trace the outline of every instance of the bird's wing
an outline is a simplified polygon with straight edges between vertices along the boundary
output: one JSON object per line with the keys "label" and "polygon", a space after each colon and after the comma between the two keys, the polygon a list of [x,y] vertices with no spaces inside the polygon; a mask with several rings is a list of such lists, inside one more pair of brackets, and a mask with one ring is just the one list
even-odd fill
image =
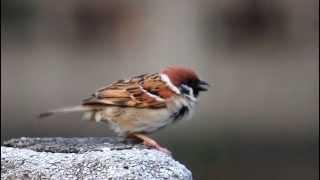
{"label": "bird's wing", "polygon": [[162,108],[166,107],[166,100],[175,94],[161,79],[160,75],[158,74],[146,74],[134,77],[129,80],[120,80],[100,89],[89,98],[83,101],[83,105],[108,105],[129,107],[144,108]]}

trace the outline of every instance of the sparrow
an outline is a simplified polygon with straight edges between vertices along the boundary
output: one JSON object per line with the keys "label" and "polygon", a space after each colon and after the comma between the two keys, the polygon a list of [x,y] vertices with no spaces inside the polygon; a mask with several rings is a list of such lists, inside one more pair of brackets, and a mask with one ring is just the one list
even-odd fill
{"label": "sparrow", "polygon": [[119,80],[114,82],[109,85],[99,89],[90,97],[82,101],[81,105],[63,108],[42,113],[38,116],[42,118],[58,113],[79,112],[83,112],[83,117],[88,120],[107,123],[111,130],[120,136],[127,138],[134,138],[142,141],[145,146],[159,150],[168,154],[171,152],[162,147],[154,140],[147,136],[147,135],[176,122],[186,119],[190,119],[193,113],[200,92],[206,91],[209,86],[207,82],[200,80],[196,73],[192,70],[184,67],[171,66],[163,69],[159,73],[144,74],[125,80]]}

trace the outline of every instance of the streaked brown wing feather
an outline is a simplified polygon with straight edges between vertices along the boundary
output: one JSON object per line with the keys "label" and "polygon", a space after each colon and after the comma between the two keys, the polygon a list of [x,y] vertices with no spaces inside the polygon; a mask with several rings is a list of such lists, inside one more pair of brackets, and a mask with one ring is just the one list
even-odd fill
{"label": "streaked brown wing feather", "polygon": [[[104,105],[123,106],[127,107],[148,108],[163,108],[167,106],[165,100],[168,96],[174,93],[167,87],[165,83],[160,80],[159,74],[145,74],[143,75],[137,76],[128,81],[122,80],[113,83],[109,86],[100,89],[91,97],[83,101],[83,105]],[[162,89],[162,93],[158,92]],[[160,98],[156,98],[157,95]]]}
{"label": "streaked brown wing feather", "polygon": [[143,88],[152,94],[160,97],[164,99],[167,99],[175,95],[175,92],[170,89],[167,84],[166,84],[162,81],[161,80],[159,76],[158,79],[156,79],[150,78],[145,80],[141,85]]}

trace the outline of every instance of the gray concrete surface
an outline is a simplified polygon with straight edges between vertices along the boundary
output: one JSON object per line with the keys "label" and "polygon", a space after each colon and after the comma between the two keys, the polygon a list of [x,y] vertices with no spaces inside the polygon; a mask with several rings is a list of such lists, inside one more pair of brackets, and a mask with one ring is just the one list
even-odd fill
{"label": "gray concrete surface", "polygon": [[157,150],[147,149],[143,146],[131,141],[125,141],[115,138],[21,138],[7,141],[1,147],[1,179],[97,179],[120,180],[130,179],[135,180],[160,180],[164,179],[187,180],[192,179],[192,174],[186,167],[175,160],[171,157]]}

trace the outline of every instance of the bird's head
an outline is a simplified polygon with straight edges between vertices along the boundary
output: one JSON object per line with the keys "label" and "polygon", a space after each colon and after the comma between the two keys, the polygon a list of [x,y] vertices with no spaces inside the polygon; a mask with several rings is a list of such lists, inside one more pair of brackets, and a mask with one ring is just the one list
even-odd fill
{"label": "bird's head", "polygon": [[205,91],[209,90],[207,89],[209,85],[206,81],[200,80],[196,73],[192,70],[187,68],[182,67],[172,66],[173,67],[168,67],[162,70],[161,73],[167,75],[172,84],[177,87],[182,94],[188,95],[192,95],[195,97],[197,97],[201,91]]}

